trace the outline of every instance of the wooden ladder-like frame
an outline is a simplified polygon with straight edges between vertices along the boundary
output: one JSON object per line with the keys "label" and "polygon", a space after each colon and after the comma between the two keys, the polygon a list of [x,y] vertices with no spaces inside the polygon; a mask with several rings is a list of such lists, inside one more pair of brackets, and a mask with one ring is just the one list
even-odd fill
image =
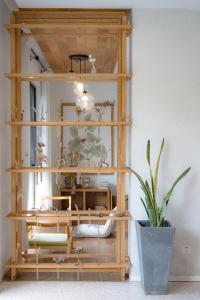
{"label": "wooden ladder-like frame", "polygon": [[[13,13],[11,17],[11,22],[6,27],[10,33],[11,43],[11,73],[5,75],[11,80],[11,121],[6,123],[11,126],[11,167],[7,171],[11,173],[11,189],[12,194],[11,205],[11,211],[7,217],[11,220],[12,226],[12,253],[11,257],[6,266],[11,269],[11,277],[13,281],[16,278],[17,270],[32,269],[40,269],[44,271],[57,270],[57,265],[54,263],[25,263],[18,260],[21,256],[22,244],[22,220],[56,220],[61,222],[65,220],[99,220],[100,218],[95,211],[90,211],[89,216],[87,211],[81,211],[82,215],[77,215],[77,212],[60,213],[55,216],[53,213],[45,214],[40,211],[37,215],[32,212],[22,210],[22,173],[27,172],[80,172],[97,174],[102,173],[117,173],[117,205],[118,215],[113,216],[109,216],[109,210],[101,219],[106,220],[110,218],[116,220],[116,245],[115,262],[111,263],[81,263],[81,271],[94,272],[101,271],[99,272],[120,271],[122,280],[125,279],[125,273],[130,264],[125,251],[125,233],[126,223],[130,217],[125,205],[126,171],[126,126],[131,125],[126,116],[126,81],[130,79],[131,75],[126,73],[126,39],[132,29],[129,23],[131,11],[129,10],[85,9],[22,9]],[[45,122],[30,122],[21,120],[21,82],[34,80],[41,81],[49,81],[53,80],[72,81],[79,78],[92,81],[117,81],[117,122],[95,122],[95,125],[102,126],[116,126],[118,130],[117,137],[117,167],[113,167],[105,169],[99,168],[81,168],[83,169],[71,168],[59,169],[51,167],[45,168],[20,167],[18,162],[22,160],[22,126],[69,126],[73,125],[86,126],[95,126],[87,122]],[[23,28],[34,29],[34,28],[41,29],[77,28],[108,29],[115,30],[118,35],[118,70],[117,74],[25,74],[21,73],[21,38],[24,36],[32,36],[32,33],[23,32]],[[80,266],[72,263],[63,263],[59,265],[59,270],[63,272],[76,271]],[[106,18],[107,22],[100,22]],[[95,16],[98,21],[95,23]],[[81,17],[81,23],[78,21]]]}

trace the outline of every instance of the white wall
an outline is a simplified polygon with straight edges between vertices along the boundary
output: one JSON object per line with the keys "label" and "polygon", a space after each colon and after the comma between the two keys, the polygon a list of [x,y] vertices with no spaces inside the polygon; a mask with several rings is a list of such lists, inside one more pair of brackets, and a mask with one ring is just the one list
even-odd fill
{"label": "white wall", "polygon": [[9,212],[10,188],[10,178],[9,174],[5,173],[5,169],[9,167],[10,161],[10,139],[9,128],[5,125],[6,117],[9,115],[10,103],[9,81],[4,77],[4,73],[9,70],[9,56],[5,55],[9,52],[9,36],[4,28],[4,24],[9,21],[9,12],[6,6],[3,1],[0,1],[0,139],[1,143],[0,156],[0,281],[2,278],[2,276],[5,269],[5,261],[9,258],[10,254],[10,238],[9,221],[5,220],[5,215]]}
{"label": "white wall", "polygon": [[[200,109],[200,11],[156,10],[135,10],[133,19],[132,56],[132,62],[134,78],[132,85],[133,94],[132,99],[132,112],[134,123],[132,130],[131,166],[144,175],[148,177],[145,153],[146,139],[151,138],[153,157],[157,153],[162,137],[165,137],[166,143],[160,170],[159,196],[163,195],[175,178],[188,166],[192,167],[191,173],[178,185],[170,203],[167,218],[177,228],[176,235],[174,256],[172,268],[172,276],[181,279],[200,279],[200,220],[199,216],[200,208],[199,196],[200,192],[200,161],[199,157],[200,149],[200,141],[199,137],[200,123],[199,113]],[[140,190],[137,180],[131,176],[130,203],[130,208],[133,218],[130,233],[130,254],[133,265],[130,279],[138,279],[139,273],[137,250],[137,244],[135,234],[134,219],[146,218],[144,211],[139,201]],[[191,254],[185,254],[183,248],[188,242],[191,246]]]}

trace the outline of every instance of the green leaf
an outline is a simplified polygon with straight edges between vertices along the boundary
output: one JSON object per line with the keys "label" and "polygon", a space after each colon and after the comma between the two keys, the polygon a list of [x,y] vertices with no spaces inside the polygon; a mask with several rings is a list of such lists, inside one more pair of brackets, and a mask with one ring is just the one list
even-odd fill
{"label": "green leaf", "polygon": [[149,218],[149,213],[146,205],[143,199],[140,197],[140,199],[145,209],[147,215]]}
{"label": "green leaf", "polygon": [[157,222],[157,206],[156,199],[155,199],[153,194],[151,194],[151,190],[149,185],[147,181],[147,179],[145,182],[146,188],[148,192],[149,198],[149,202],[150,200],[151,206],[149,208],[150,212],[149,214],[151,217],[153,225],[154,224],[153,226],[156,226]]}
{"label": "green leaf", "polygon": [[73,137],[77,137],[78,135],[78,127],[71,127],[69,128],[71,136]]}
{"label": "green leaf", "polygon": [[154,174],[154,192],[156,196],[157,188],[158,176],[159,166],[160,160],[164,145],[164,138],[163,138],[160,149],[156,164],[156,166]]}
{"label": "green leaf", "polygon": [[106,150],[105,146],[103,145],[96,145],[92,148],[91,153],[92,155],[98,158],[99,157],[105,157],[107,153]]}
{"label": "green leaf", "polygon": [[91,114],[86,114],[84,117],[84,121],[91,121]]}
{"label": "green leaf", "polygon": [[93,143],[97,142],[98,138],[99,137],[97,137],[92,133],[88,132],[87,135],[86,139],[89,143]]}
{"label": "green leaf", "polygon": [[165,217],[167,209],[168,204],[171,197],[174,189],[177,184],[182,178],[186,176],[189,171],[190,171],[191,167],[190,167],[186,169],[175,181],[167,193],[164,197],[163,200],[159,209],[160,218],[158,226],[160,226],[162,222]]}
{"label": "green leaf", "polygon": [[148,140],[147,145],[146,154],[147,160],[149,167],[150,174],[151,184],[152,195],[153,197],[155,196],[154,189],[154,185],[152,171],[150,159],[150,140]]}
{"label": "green leaf", "polygon": [[150,164],[150,140],[147,141],[146,155],[149,166]]}
{"label": "green leaf", "polygon": [[132,169],[130,168],[128,168],[136,177],[137,178],[141,185],[141,187],[145,195],[146,205],[148,211],[149,221],[151,225],[151,227],[153,223],[155,218],[154,208],[154,204],[153,204],[151,192],[148,185],[147,180],[145,183],[144,181],[140,175]]}
{"label": "green leaf", "polygon": [[150,227],[156,227],[157,225],[156,221],[155,214],[154,210],[151,208],[150,207],[148,211],[149,213],[149,219]]}
{"label": "green leaf", "polygon": [[75,137],[77,138],[70,140],[68,144],[69,152],[78,152],[82,151],[83,147],[83,146],[80,141],[79,137]]}

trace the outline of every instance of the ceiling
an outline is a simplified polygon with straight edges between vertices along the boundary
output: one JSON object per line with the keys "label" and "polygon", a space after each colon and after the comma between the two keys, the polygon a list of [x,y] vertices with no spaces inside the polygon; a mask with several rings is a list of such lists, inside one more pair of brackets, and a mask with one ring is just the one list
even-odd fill
{"label": "ceiling", "polygon": [[[60,24],[65,23],[73,26],[72,27],[62,28],[32,28],[25,32],[27,39],[30,37],[35,40],[52,71],[56,73],[64,73],[69,72],[72,70],[77,73],[90,73],[92,70],[92,64],[87,61],[82,63],[80,68],[80,61],[73,62],[72,68],[69,56],[75,54],[79,54],[90,55],[96,59],[95,64],[96,73],[114,73],[117,61],[119,42],[119,34],[118,29],[111,27],[101,27],[102,25],[120,25],[122,21],[122,17],[125,17],[127,24],[130,14],[130,10],[117,10],[113,12],[106,10],[101,11],[89,10],[85,13],[81,10],[69,10],[52,12],[51,10],[44,10],[40,11],[30,10],[19,10],[15,13],[16,23],[35,23],[42,24],[55,23],[55,21]],[[77,26],[77,23],[86,25],[88,24],[92,26],[86,27],[81,25]],[[97,27],[93,26],[97,24]]]}
{"label": "ceiling", "polygon": [[[43,54],[51,68],[54,72],[58,73],[62,73],[69,72],[71,68],[70,62],[69,55],[74,54],[82,54],[91,55],[97,59],[95,65],[97,73],[113,73],[116,64],[117,58],[118,39],[116,33],[115,35],[111,33],[107,30],[108,32],[104,34],[98,34],[97,30],[90,32],[82,31],[84,32],[73,30],[73,32],[64,32],[56,30],[50,30],[54,35],[46,35],[47,30],[39,30],[39,31],[35,29],[31,31],[36,34],[35,38]],[[80,62],[73,62],[73,71],[79,74],[80,70]],[[91,72],[91,64],[86,61],[85,68],[85,72]],[[82,62],[82,71],[84,66]]]}
{"label": "ceiling", "polygon": [[[200,0],[83,0],[57,0],[55,1],[51,0],[15,0],[18,6],[22,8],[146,8],[159,9],[163,8],[180,9],[200,9]],[[11,0],[4,0],[9,1]]]}

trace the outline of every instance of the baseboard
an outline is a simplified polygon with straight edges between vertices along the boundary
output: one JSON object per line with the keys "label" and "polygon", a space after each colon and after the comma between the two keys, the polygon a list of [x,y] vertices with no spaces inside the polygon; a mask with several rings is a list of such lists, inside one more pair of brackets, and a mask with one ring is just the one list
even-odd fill
{"label": "baseboard", "polygon": [[[175,282],[200,282],[200,276],[170,276],[170,280],[168,281]],[[139,276],[134,275],[130,275],[129,280],[130,281],[135,282],[139,282],[141,281],[141,277],[138,275]]]}
{"label": "baseboard", "polygon": [[170,281],[185,282],[183,281],[188,282],[186,281],[191,282],[199,282],[200,280],[200,276],[191,276],[187,275],[189,276],[170,276]]}

